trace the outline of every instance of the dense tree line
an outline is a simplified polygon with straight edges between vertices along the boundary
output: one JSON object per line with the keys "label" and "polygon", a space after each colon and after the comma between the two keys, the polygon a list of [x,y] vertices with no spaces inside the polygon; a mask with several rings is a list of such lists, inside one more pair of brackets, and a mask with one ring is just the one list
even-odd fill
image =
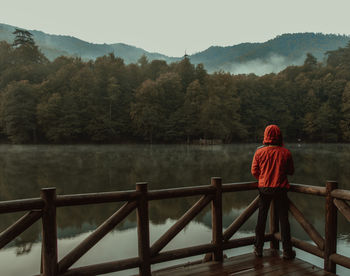
{"label": "dense tree line", "polygon": [[190,142],[198,138],[221,139],[225,142],[245,141],[243,142],[260,141],[264,129],[267,124],[274,123],[280,125],[287,140],[291,141],[350,142],[350,45],[327,53],[327,60],[326,64],[318,63],[315,57],[308,53],[303,66],[291,66],[277,74],[271,74],[260,77],[253,75],[233,75],[223,72],[208,74],[202,64],[194,66],[186,56],[179,62],[168,64],[160,59],[149,62],[145,56],[141,57],[137,63],[126,65],[123,60],[112,54],[98,58],[94,61],[85,62],[78,58],[60,57],[51,62],[42,54],[31,38],[30,33],[16,33],[16,39],[13,45],[0,41],[0,108],[1,138],[16,143],[57,143],[145,141],[150,142]]}

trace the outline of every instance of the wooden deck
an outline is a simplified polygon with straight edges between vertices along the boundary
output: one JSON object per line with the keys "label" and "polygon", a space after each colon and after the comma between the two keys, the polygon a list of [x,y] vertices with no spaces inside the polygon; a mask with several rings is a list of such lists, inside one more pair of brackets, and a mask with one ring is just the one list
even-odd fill
{"label": "wooden deck", "polygon": [[274,276],[281,275],[285,276],[286,275],[300,276],[305,275],[325,275],[330,276],[335,274],[327,272],[322,269],[300,259],[288,260],[283,260],[281,256],[274,254],[269,250],[265,250],[263,259],[255,257],[253,253],[250,253],[225,259],[223,263],[217,262],[209,262],[191,265],[186,264],[181,266],[176,266],[152,272],[152,276],[190,276],[194,275],[207,276],[216,276],[223,275],[230,276],[237,275],[242,276],[265,275]]}

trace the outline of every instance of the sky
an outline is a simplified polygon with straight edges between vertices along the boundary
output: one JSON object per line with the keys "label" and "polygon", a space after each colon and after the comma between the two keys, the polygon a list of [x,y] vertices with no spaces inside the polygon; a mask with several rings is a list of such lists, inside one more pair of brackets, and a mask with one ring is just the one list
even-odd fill
{"label": "sky", "polygon": [[49,34],[68,35],[93,43],[123,43],[139,47],[151,52],[156,52],[171,56],[183,56],[185,52],[191,54],[202,51],[211,46],[230,46],[246,42],[264,42],[284,33],[315,32],[341,34],[350,35],[350,0],[216,0],[212,1],[204,0],[84,0],[0,0],[0,22],[22,28],[42,31]]}

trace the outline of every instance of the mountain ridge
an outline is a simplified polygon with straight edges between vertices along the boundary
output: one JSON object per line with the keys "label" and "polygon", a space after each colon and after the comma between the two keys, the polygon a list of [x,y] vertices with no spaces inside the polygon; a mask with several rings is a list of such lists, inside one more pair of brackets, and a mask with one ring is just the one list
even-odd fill
{"label": "mountain ridge", "polygon": [[[209,72],[219,71],[221,70],[230,72],[235,74],[240,73],[254,73],[260,75],[271,72],[276,73],[291,65],[298,65],[302,64],[307,53],[313,54],[319,61],[323,61],[325,57],[325,53],[345,46],[350,41],[350,36],[333,34],[313,33],[292,33],[282,34],[264,42],[246,42],[230,46],[211,46],[205,50],[188,56],[193,64],[197,64],[202,63]],[[169,63],[179,61],[183,57],[172,57],[159,53],[153,52],[149,52],[141,48],[123,43],[101,44],[90,43],[72,36],[47,34],[41,31],[35,30],[27,30],[32,33],[35,41],[43,53],[51,60],[62,55],[76,57],[80,57],[84,60],[95,59],[101,56],[111,53],[123,59],[127,64],[132,63],[136,63],[141,56],[145,55],[149,61],[156,60],[163,60]],[[0,23],[0,39],[12,43],[14,36],[12,33],[16,27],[9,25]]]}
{"label": "mountain ridge", "polygon": [[[41,31],[35,30],[28,30],[33,34],[33,38],[40,49],[50,60],[53,60],[59,56],[64,55],[75,57],[80,57],[85,60],[93,59],[110,53],[114,53],[118,56],[122,57],[126,63],[137,62],[138,58],[144,54],[151,60],[158,59],[170,61],[172,60],[172,58],[162,54],[149,52],[137,47],[123,43],[103,44],[97,44],[88,42],[72,36],[64,35],[47,34]],[[1,23],[0,24],[0,41],[3,40],[11,44],[15,36],[12,33],[17,27]],[[124,56],[117,55],[119,51],[125,54]],[[129,54],[124,53],[127,51]]]}

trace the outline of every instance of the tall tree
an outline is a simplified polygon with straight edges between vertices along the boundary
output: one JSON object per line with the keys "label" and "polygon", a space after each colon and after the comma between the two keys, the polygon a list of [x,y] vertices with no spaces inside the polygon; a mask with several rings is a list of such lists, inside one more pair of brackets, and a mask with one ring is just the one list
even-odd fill
{"label": "tall tree", "polygon": [[305,59],[304,63],[304,67],[308,70],[312,70],[316,68],[317,66],[317,60],[311,53],[307,53],[306,59]]}
{"label": "tall tree", "polygon": [[187,143],[189,143],[191,138],[200,138],[201,134],[201,129],[199,124],[200,120],[201,107],[206,99],[207,98],[205,94],[204,90],[199,81],[200,80],[196,80],[189,84],[186,92],[185,99],[183,107],[183,111],[184,129],[186,137]]}
{"label": "tall tree", "polygon": [[14,47],[23,46],[23,45],[30,46],[28,45],[34,46],[35,44],[33,37],[33,36],[30,32],[26,30],[22,30],[17,28],[14,29],[16,30],[12,33],[16,36],[15,37],[13,44]]}
{"label": "tall tree", "polygon": [[47,63],[48,61],[46,57],[42,54],[37,45],[36,45],[32,36],[33,36],[30,32],[25,30],[15,29],[16,30],[12,33],[16,35],[15,36],[14,42],[13,42],[15,62],[19,64],[34,63]]}
{"label": "tall tree", "polygon": [[0,73],[4,71],[9,68],[12,64],[13,54],[13,50],[11,47],[11,45],[4,41],[0,41]]}
{"label": "tall tree", "polygon": [[246,130],[240,123],[240,113],[239,115],[240,104],[239,99],[230,74],[216,73],[211,76],[208,85],[208,99],[203,103],[202,107],[200,120],[202,128],[204,132],[205,138],[215,139],[216,138],[220,138],[228,142],[238,139],[247,135]]}
{"label": "tall tree", "polygon": [[342,95],[342,100],[341,109],[342,115],[340,123],[340,128],[341,126],[343,140],[347,142],[350,142],[350,82],[347,82],[347,83]]}
{"label": "tall tree", "polygon": [[183,91],[185,92],[189,84],[196,79],[196,71],[194,65],[192,64],[187,56],[185,56],[180,62],[176,63],[175,70],[175,72],[179,75],[181,79],[182,87]]}
{"label": "tall tree", "polygon": [[137,91],[135,97],[135,102],[131,106],[131,117],[136,128],[137,132],[143,136],[152,143],[155,135],[160,129],[162,121],[161,106],[159,99],[159,92],[155,81],[150,80],[146,80]]}
{"label": "tall tree", "polygon": [[8,86],[2,95],[1,100],[1,119],[4,132],[13,143],[23,143],[36,142],[37,138],[36,111],[37,100],[38,98],[37,93],[37,88],[25,81],[13,82]]}

